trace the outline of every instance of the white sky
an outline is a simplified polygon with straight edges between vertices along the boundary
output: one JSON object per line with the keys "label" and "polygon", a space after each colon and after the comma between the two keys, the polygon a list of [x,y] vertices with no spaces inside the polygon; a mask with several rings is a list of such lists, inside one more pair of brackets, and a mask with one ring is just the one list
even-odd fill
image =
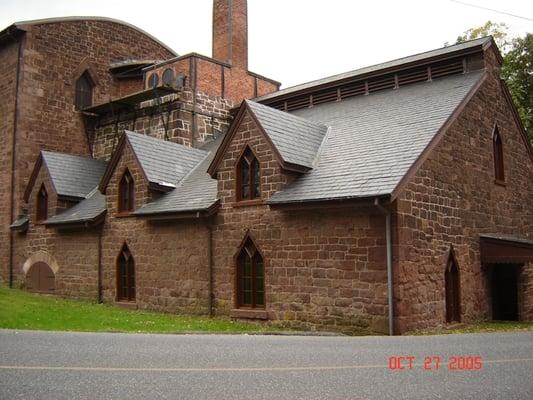
{"label": "white sky", "polygon": [[[248,0],[249,32],[249,66],[252,71],[280,81],[286,87],[354,69],[440,47],[446,42],[454,43],[456,37],[468,28],[480,26],[488,20],[507,23],[511,36],[520,36],[533,31],[533,22],[511,17],[458,4],[450,0],[404,0],[400,1],[382,0]],[[16,21],[61,16],[104,16],[120,19],[146,30],[182,55],[192,51],[211,56],[211,34],[212,0],[0,0],[0,30]],[[533,0],[464,0],[467,2],[533,19]]]}

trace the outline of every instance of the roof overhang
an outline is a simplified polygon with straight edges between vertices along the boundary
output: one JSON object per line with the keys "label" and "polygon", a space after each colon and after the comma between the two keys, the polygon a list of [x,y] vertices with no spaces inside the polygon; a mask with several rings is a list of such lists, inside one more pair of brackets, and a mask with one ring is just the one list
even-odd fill
{"label": "roof overhang", "polygon": [[51,227],[59,229],[71,229],[90,228],[100,226],[104,221],[107,210],[104,210],[103,212],[91,219],[63,221],[54,222],[53,220],[44,221],[44,225],[47,227]]}
{"label": "roof overhang", "polygon": [[482,264],[495,264],[499,263],[514,264],[522,264],[530,262],[533,262],[533,241],[509,236],[491,235],[480,235],[480,254]]}
{"label": "roof overhang", "polygon": [[218,210],[220,206],[220,201],[218,200],[209,207],[204,209],[193,210],[175,211],[171,210],[154,213],[147,212],[147,213],[140,212],[136,212],[133,214],[137,217],[153,221],[164,220],[187,219],[191,219],[204,218],[209,217],[215,214]]}
{"label": "roof overhang", "polygon": [[110,114],[116,114],[120,112],[133,110],[139,103],[179,92],[177,89],[166,86],[159,86],[159,87],[147,89],[137,92],[115,99],[111,99],[107,102],[87,107],[82,110],[87,115],[95,114],[99,116]]}
{"label": "roof overhang", "polygon": [[29,226],[29,217],[26,215],[20,215],[17,219],[17,220],[13,222],[14,223],[9,226],[12,231],[16,231],[21,233],[26,232]]}
{"label": "roof overhang", "polygon": [[25,30],[21,29],[14,24],[13,24],[4,29],[5,30],[0,31],[0,46],[1,46],[7,43],[12,43],[17,41],[19,37],[23,35],[25,31]]}
{"label": "roof overhang", "polygon": [[266,204],[268,204],[270,208],[283,211],[300,211],[322,209],[343,209],[347,208],[356,209],[363,209],[372,208],[377,206],[384,207],[390,207],[390,195],[375,195],[377,196],[359,197],[352,197],[338,198],[301,200],[293,201],[267,201]]}

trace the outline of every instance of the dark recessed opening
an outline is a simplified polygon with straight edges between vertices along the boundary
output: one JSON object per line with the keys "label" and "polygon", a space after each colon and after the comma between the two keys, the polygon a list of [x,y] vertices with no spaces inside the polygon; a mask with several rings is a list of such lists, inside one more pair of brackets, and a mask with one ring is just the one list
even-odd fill
{"label": "dark recessed opening", "polygon": [[520,266],[515,264],[494,264],[491,269],[492,310],[493,320],[519,321],[518,308],[518,279]]}

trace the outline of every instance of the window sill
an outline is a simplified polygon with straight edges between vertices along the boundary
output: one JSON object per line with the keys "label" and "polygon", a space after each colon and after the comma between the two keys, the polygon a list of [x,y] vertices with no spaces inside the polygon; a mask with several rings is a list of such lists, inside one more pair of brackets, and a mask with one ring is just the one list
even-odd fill
{"label": "window sill", "polygon": [[135,216],[131,213],[133,213],[133,211],[131,212],[124,212],[116,213],[115,216],[117,218],[123,218],[131,217]]}
{"label": "window sill", "polygon": [[506,182],[501,180],[495,179],[494,183],[497,185],[504,187],[506,187]]}
{"label": "window sill", "polygon": [[264,203],[262,199],[254,199],[253,200],[249,200],[235,201],[237,202],[233,203],[233,207],[243,207],[260,205],[264,205]]}
{"label": "window sill", "polygon": [[125,300],[121,300],[119,301],[115,301],[115,305],[119,306],[119,307],[132,310],[136,310],[138,308],[135,300],[129,301]]}
{"label": "window sill", "polygon": [[267,320],[268,318],[268,312],[264,309],[232,309],[230,312],[230,316],[231,318],[254,319]]}

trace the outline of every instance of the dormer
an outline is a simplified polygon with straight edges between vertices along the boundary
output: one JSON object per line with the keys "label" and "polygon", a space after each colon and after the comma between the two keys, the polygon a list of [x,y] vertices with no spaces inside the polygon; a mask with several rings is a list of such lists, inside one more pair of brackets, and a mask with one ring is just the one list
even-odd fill
{"label": "dormer", "polygon": [[249,101],[244,101],[241,105],[236,117],[208,169],[210,175],[217,178],[219,182],[219,197],[222,203],[240,205],[261,204],[269,199],[272,194],[297,177],[311,170],[318,157],[321,147],[327,136],[328,127]]}
{"label": "dormer", "polygon": [[136,211],[141,209],[151,202],[160,198],[166,193],[173,191],[176,187],[189,173],[194,167],[204,159],[207,153],[201,150],[166,141],[130,131],[126,131],[122,136],[99,186],[100,191],[106,195],[106,202],[109,215],[122,217],[135,215]]}
{"label": "dormer", "polygon": [[40,224],[47,224],[50,219],[81,202],[95,189],[106,167],[107,163],[97,160],[60,153],[41,151],[35,165],[24,195],[24,199],[27,204],[29,218],[32,222]]}

